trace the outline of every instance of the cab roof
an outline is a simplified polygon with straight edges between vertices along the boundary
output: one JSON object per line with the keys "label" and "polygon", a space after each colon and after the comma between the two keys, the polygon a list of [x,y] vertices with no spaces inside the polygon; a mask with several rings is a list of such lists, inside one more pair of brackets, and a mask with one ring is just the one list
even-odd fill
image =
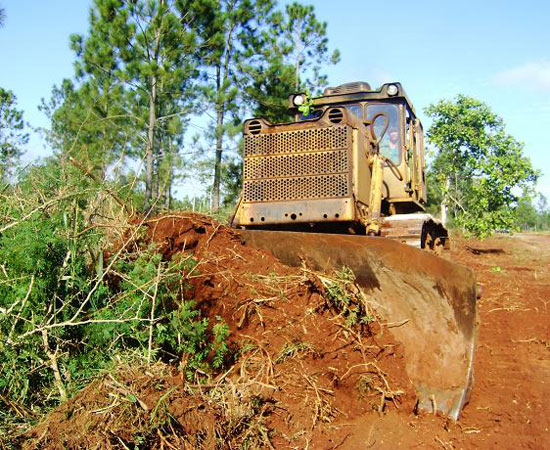
{"label": "cab roof", "polygon": [[[313,99],[313,106],[324,106],[334,104],[338,104],[353,103],[363,101],[377,101],[384,100],[389,101],[396,100],[405,101],[413,115],[416,117],[415,109],[402,86],[399,82],[384,83],[379,89],[372,89],[369,83],[360,81],[347,83],[336,87],[330,87],[326,88],[322,96]],[[292,94],[289,99],[291,109],[296,109],[293,102],[294,97],[301,94]],[[389,90],[397,88],[397,92],[392,96],[388,91]],[[395,86],[395,88],[390,88],[390,86]]]}

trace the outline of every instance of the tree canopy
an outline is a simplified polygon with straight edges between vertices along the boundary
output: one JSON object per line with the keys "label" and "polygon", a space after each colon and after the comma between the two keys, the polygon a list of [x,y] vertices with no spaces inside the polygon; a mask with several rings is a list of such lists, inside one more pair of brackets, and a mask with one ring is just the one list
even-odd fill
{"label": "tree canopy", "polygon": [[88,35],[71,35],[71,47],[76,55],[74,80],[65,80],[59,88],[54,88],[51,103],[42,106],[52,117],[52,129],[59,149],[70,157],[82,157],[87,164],[104,172],[107,166],[119,157],[135,158],[145,165],[144,188],[144,203],[148,208],[169,196],[175,154],[180,147],[187,117],[191,111],[194,94],[192,87],[197,76],[197,66],[199,62],[197,32],[202,20],[193,0],[124,1],[120,0],[95,0],[90,12],[90,27]]}
{"label": "tree canopy", "polygon": [[239,144],[229,145],[230,141],[239,134],[244,115],[256,115],[275,121],[288,120],[287,98],[290,93],[314,85],[317,91],[326,84],[326,78],[322,73],[322,64],[339,59],[338,52],[329,57],[325,23],[317,20],[313,6],[303,6],[296,2],[279,11],[274,0],[225,0],[213,3],[206,16],[205,26],[200,29],[201,40],[204,44],[201,65],[203,112],[210,122],[205,136],[207,144],[200,161],[200,167],[213,167],[211,202],[213,209],[218,209],[224,192],[230,198],[234,197],[235,189],[240,184]]}
{"label": "tree canopy", "polygon": [[288,97],[291,92],[308,91],[315,94],[320,93],[327,84],[327,77],[323,70],[327,65],[339,63],[340,54],[338,50],[329,51],[327,32],[327,23],[318,20],[313,5],[306,6],[296,2],[285,5],[284,10],[275,10],[268,19],[268,27],[262,35],[262,43],[253,62],[244,69],[250,78],[248,89],[248,97],[251,104],[255,106],[254,115],[263,117],[274,122],[287,121],[291,119],[288,109]]}
{"label": "tree canopy", "polygon": [[[287,97],[295,89],[320,89],[327,83],[321,65],[338,60],[338,51],[329,56],[325,24],[316,18],[313,6],[303,6],[296,2],[279,9],[276,0],[94,0],[89,14],[89,31],[84,35],[72,35],[70,45],[75,54],[75,75],[54,88],[50,99],[42,103],[41,108],[51,120],[50,143],[58,151],[62,161],[76,159],[102,179],[110,169],[130,166],[141,174],[137,186],[142,191],[145,208],[171,205],[173,181],[190,169],[198,169],[210,185],[211,205],[216,210],[226,195],[232,201],[240,184],[239,134],[244,116],[255,114],[277,121],[288,119]],[[202,134],[183,152],[184,136],[191,120],[201,121]],[[185,168],[184,153],[194,154]]]}
{"label": "tree canopy", "polygon": [[454,100],[442,100],[427,107],[425,112],[434,121],[427,133],[428,140],[435,148],[435,156],[431,167],[432,177],[444,205],[457,225],[478,236],[485,236],[499,229],[509,229],[514,227],[514,209],[521,193],[532,188],[538,176],[529,159],[523,155],[523,145],[506,132],[503,120],[481,101],[459,94]]}
{"label": "tree canopy", "polygon": [[278,39],[278,43],[282,53],[294,68],[295,91],[302,89],[308,89],[314,92],[319,92],[327,83],[327,77],[322,72],[322,67],[329,64],[336,64],[340,58],[340,54],[338,50],[329,53],[328,40],[326,33],[328,23],[317,20],[313,5],[305,5],[294,2],[285,6],[285,14],[277,14],[272,21]]}
{"label": "tree canopy", "polygon": [[247,74],[241,69],[258,50],[260,43],[260,35],[265,26],[266,21],[274,6],[273,0],[221,0],[211,3],[209,11],[211,16],[202,30],[202,36],[205,43],[202,65],[202,76],[204,80],[202,87],[203,99],[206,114],[209,119],[209,132],[206,137],[209,142],[213,143],[214,151],[208,153],[207,159],[213,152],[213,178],[211,192],[213,210],[219,209],[222,187],[222,166],[224,157],[226,137],[231,137],[236,133],[243,109],[243,93],[248,82]]}
{"label": "tree canopy", "polygon": [[518,200],[518,204],[515,210],[515,223],[520,230],[525,231],[539,231],[550,230],[550,210],[547,199],[543,194],[539,193],[533,198],[531,194],[527,192]]}

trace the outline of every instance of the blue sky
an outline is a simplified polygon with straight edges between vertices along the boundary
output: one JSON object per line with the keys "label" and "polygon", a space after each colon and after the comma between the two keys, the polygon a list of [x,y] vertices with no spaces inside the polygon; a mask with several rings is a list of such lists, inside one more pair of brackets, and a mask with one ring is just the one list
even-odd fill
{"label": "blue sky", "polygon": [[[442,98],[451,98],[460,93],[472,96],[487,103],[504,119],[509,133],[525,144],[525,153],[544,175],[539,181],[538,189],[550,199],[550,148],[546,133],[550,128],[550,2],[539,0],[510,1],[484,0],[394,1],[390,2],[361,0],[321,0],[314,3],[319,18],[328,22],[328,33],[331,46],[341,50],[342,59],[338,66],[327,68],[330,82],[334,85],[350,81],[365,80],[375,86],[388,81],[401,81],[427,128],[428,122],[422,111],[427,105]],[[6,25],[0,31],[0,86],[14,91],[17,96],[19,108],[24,110],[28,121],[35,127],[48,126],[47,119],[36,109],[42,97],[48,98],[53,85],[73,75],[73,55],[68,46],[70,33],[86,33],[90,0],[0,0],[7,13]],[[29,145],[27,158],[46,155],[48,151],[39,137],[35,135]]]}

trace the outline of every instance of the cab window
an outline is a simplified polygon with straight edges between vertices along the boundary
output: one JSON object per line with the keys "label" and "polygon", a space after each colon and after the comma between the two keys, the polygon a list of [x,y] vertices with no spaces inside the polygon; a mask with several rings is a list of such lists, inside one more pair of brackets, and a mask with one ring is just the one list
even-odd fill
{"label": "cab window", "polygon": [[[389,159],[396,164],[401,163],[401,150],[402,146],[400,129],[399,124],[399,110],[397,105],[389,104],[368,104],[366,111],[366,119],[370,122],[378,113],[384,113],[389,121],[388,129],[380,142],[380,154]],[[383,131],[385,124],[385,120],[381,117],[376,120],[374,128],[377,139]]]}
{"label": "cab window", "polygon": [[362,116],[361,110],[361,106],[357,104],[353,105],[345,105],[345,108],[359,118],[363,117]]}

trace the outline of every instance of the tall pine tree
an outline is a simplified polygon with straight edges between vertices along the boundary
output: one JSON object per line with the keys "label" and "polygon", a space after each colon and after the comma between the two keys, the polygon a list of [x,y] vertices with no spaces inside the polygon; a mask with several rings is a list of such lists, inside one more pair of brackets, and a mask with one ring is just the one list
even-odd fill
{"label": "tall pine tree", "polygon": [[16,108],[16,97],[12,92],[0,88],[0,183],[6,182],[13,169],[23,152],[23,146],[29,141],[29,136],[25,129],[26,125],[23,119],[23,112]]}
{"label": "tall pine tree", "polygon": [[211,117],[213,134],[211,138],[214,142],[215,151],[212,190],[212,209],[217,210],[220,204],[222,172],[225,138],[241,120],[242,100],[248,78],[238,67],[250,55],[249,48],[255,46],[260,32],[273,8],[273,0],[210,0],[211,14],[209,25],[203,29],[205,46],[204,75],[206,82],[203,90],[205,106],[214,113],[208,115]]}
{"label": "tall pine tree", "polygon": [[272,32],[275,38],[277,48],[285,63],[294,66],[294,91],[307,90],[314,92],[320,92],[327,83],[327,77],[322,72],[323,66],[339,63],[340,55],[339,50],[329,51],[326,22],[322,22],[317,19],[313,5],[303,5],[297,2],[286,5],[284,13],[278,13],[271,19],[272,25]]}
{"label": "tall pine tree", "polygon": [[[90,29],[87,36],[75,35],[71,37],[71,45],[77,56],[75,86],[71,87],[65,83],[58,95],[67,111],[53,116],[61,133],[70,128],[75,142],[82,142],[83,131],[97,136],[87,148],[90,160],[102,160],[104,166],[124,150],[137,149],[134,154],[145,164],[145,208],[150,209],[160,201],[167,185],[166,180],[161,180],[165,163],[174,160],[165,158],[165,147],[174,150],[180,143],[185,119],[192,109],[192,87],[197,74],[199,59],[196,28],[202,23],[201,13],[203,9],[201,0],[95,0],[90,13]],[[97,127],[103,122],[115,127],[98,133]],[[74,144],[65,144],[63,149],[74,148]]]}
{"label": "tall pine tree", "polygon": [[[327,77],[323,73],[324,65],[337,63],[339,59],[339,51],[329,52],[326,30],[327,24],[317,20],[313,6],[304,6],[296,2],[286,6],[283,10],[271,10],[259,32],[255,32],[250,38],[241,58],[237,61],[237,69],[242,75],[240,94],[244,96],[246,114],[265,118],[275,123],[293,120],[288,108],[288,98],[291,93],[302,90],[306,90],[316,93],[320,92],[327,82]],[[234,201],[241,185],[242,167],[238,156],[232,156],[222,167],[223,179],[227,196],[226,201]]]}

